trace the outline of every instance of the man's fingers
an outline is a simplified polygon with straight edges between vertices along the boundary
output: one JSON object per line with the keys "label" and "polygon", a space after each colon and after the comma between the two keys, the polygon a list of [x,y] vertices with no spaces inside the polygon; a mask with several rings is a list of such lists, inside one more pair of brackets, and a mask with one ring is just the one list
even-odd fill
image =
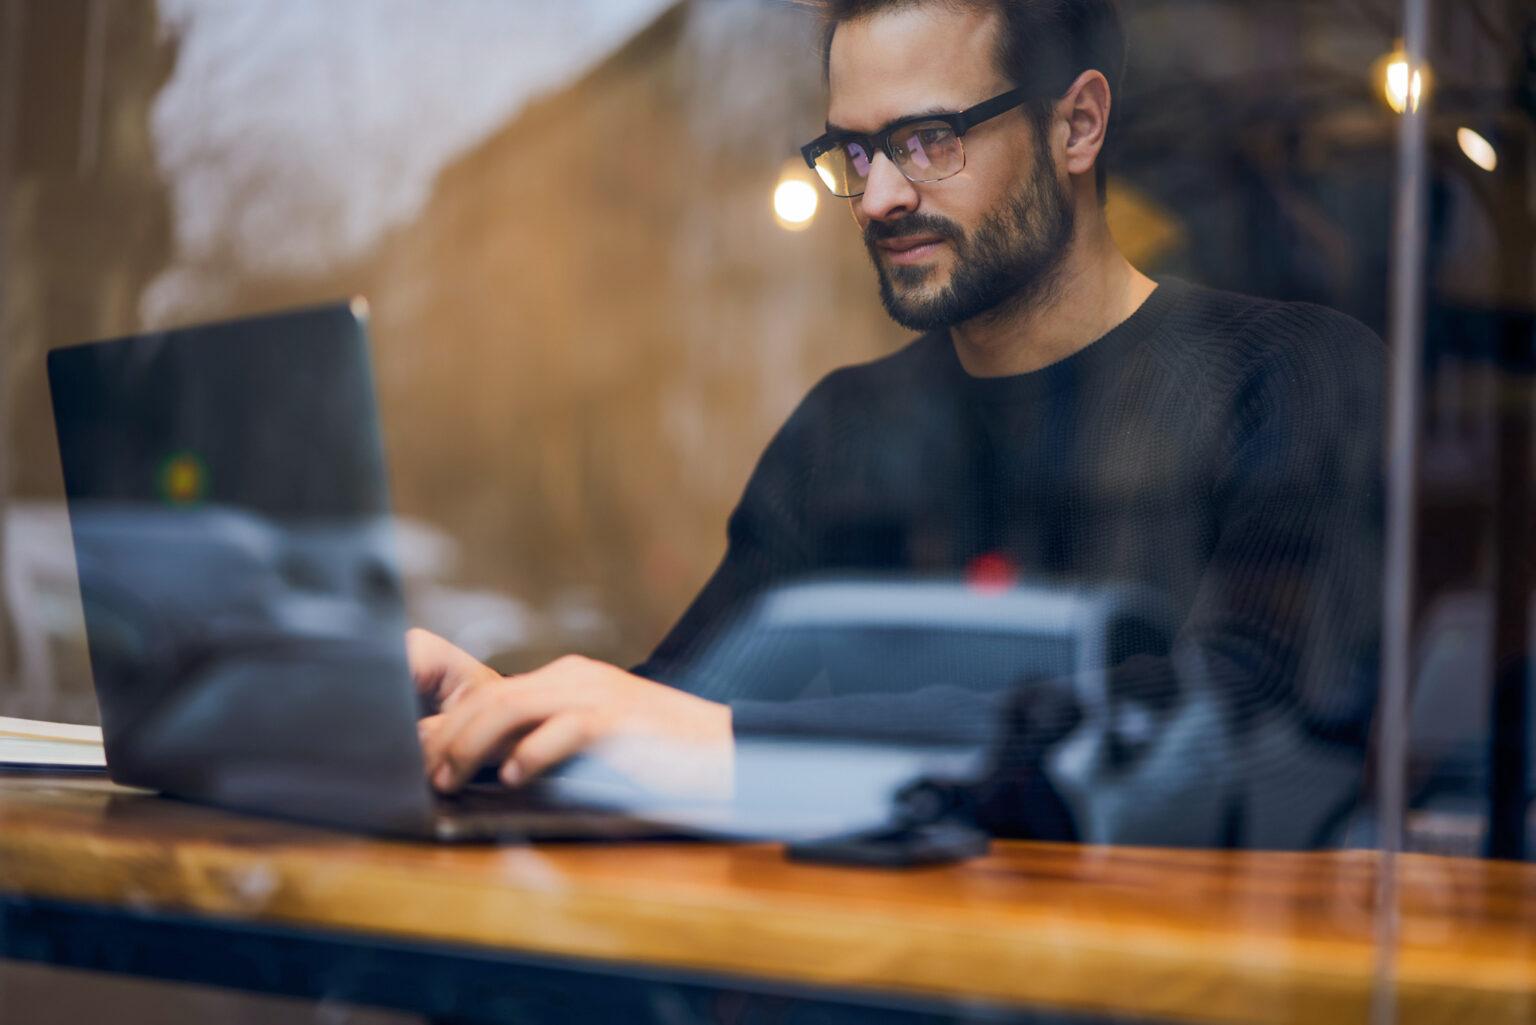
{"label": "man's fingers", "polygon": [[485,764],[500,764],[509,783],[530,779],[569,757],[601,743],[605,757],[644,785],[677,786],[680,792],[729,792],[732,751],[731,709],[630,675],[614,667],[581,658],[567,656],[527,675],[507,679],[495,678],[471,685],[440,715],[423,721],[420,735],[432,784],[447,792],[458,788]]}
{"label": "man's fingers", "polygon": [[[455,768],[446,764],[449,750],[460,733],[471,726],[482,713],[481,706],[488,694],[492,694],[500,687],[490,684],[463,687],[455,693],[462,697],[459,701],[446,703],[439,714],[419,720],[418,735],[422,745],[425,767],[428,778],[442,789],[449,789],[453,784]],[[468,700],[477,691],[482,701]],[[511,681],[497,680],[496,684],[507,684]]]}
{"label": "man's fingers", "polygon": [[420,628],[412,628],[406,632],[405,641],[407,661],[418,692],[441,702],[446,701],[463,685],[499,675],[466,652],[442,637]]}
{"label": "man's fingers", "polygon": [[445,687],[439,705],[441,711],[446,712],[463,702],[478,689],[486,686],[501,683],[504,678],[487,676],[470,678]]}
{"label": "man's fingers", "polygon": [[509,785],[516,785],[529,780],[584,749],[590,741],[585,714],[581,711],[566,711],[550,717],[517,742],[501,767],[501,779]]}
{"label": "man's fingers", "polygon": [[519,736],[571,707],[570,696],[554,688],[525,686],[520,680],[506,680],[497,685],[477,688],[475,693],[443,716],[444,723],[430,740],[428,770],[435,786],[443,790],[457,789],[485,763],[497,760]]}

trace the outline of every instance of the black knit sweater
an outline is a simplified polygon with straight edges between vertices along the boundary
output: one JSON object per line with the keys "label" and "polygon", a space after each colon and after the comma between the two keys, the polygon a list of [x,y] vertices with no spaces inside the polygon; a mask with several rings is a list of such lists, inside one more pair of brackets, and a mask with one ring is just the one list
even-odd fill
{"label": "black knit sweater", "polygon": [[[1379,589],[1382,345],[1364,325],[1324,307],[1259,300],[1167,278],[1130,318],[1084,349],[1039,371],[1001,378],[973,378],[964,371],[945,331],[923,336],[890,357],[833,372],[812,390],[767,447],[728,525],[729,551],[707,585],[638,672],[688,687],[690,665],[764,589],[802,578],[844,574],[959,578],[976,565],[1010,566],[1024,582],[1082,586],[1136,584],[1165,596],[1179,627],[1168,650],[1138,652],[1113,669],[1119,686],[1149,694],[1177,689],[1178,666],[1198,664],[1219,687],[1233,728],[1277,708],[1325,742],[1361,748],[1370,713]],[[794,701],[732,700],[736,731],[889,737],[973,736],[999,713],[997,696],[967,692],[963,681],[933,680],[933,686],[901,695],[837,695]]]}

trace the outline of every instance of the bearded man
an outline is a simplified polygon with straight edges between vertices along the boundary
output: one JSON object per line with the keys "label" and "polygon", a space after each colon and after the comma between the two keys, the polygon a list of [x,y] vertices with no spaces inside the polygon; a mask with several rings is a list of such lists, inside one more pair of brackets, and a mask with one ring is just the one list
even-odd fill
{"label": "bearded man", "polygon": [[[1030,703],[943,680],[901,695],[835,695],[796,701],[711,701],[676,686],[732,619],[766,590],[795,579],[840,574],[962,577],[982,566],[1011,578],[1071,586],[1136,585],[1166,596],[1177,632],[1119,652],[1109,674],[1116,692],[1140,694],[1153,708],[1197,677],[1216,698],[1227,751],[1275,717],[1358,768],[1370,713],[1378,582],[1381,344],[1365,327],[1329,309],[1239,296],[1140,273],[1119,250],[1106,222],[1104,149],[1126,50],[1114,0],[832,0],[826,4],[827,130],[802,153],[830,191],[846,199],[870,253],[886,311],[921,337],[890,357],[833,372],[811,391],[766,448],[728,525],[728,551],[712,578],[649,660],[632,672],[574,656],[522,676],[503,678],[441,640],[415,631],[408,641],[417,683],[445,709],[422,723],[428,770],[439,789],[454,790],[487,763],[514,785],[581,751],[631,741],[654,750],[705,754],[676,764],[728,766],[735,739],[759,732],[873,737],[974,736],[979,723],[1008,717],[1010,730],[1030,730]],[[1031,819],[1029,789],[1006,789],[1021,806],[990,813],[997,831],[1072,836],[1071,818]]]}

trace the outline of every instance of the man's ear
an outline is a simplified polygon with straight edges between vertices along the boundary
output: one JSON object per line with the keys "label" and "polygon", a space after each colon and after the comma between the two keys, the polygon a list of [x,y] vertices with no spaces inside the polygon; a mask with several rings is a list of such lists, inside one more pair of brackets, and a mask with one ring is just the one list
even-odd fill
{"label": "man's ear", "polygon": [[1066,124],[1065,168],[1069,174],[1078,175],[1092,171],[1103,150],[1112,102],[1110,87],[1104,75],[1100,71],[1089,69],[1080,75],[1057,104],[1058,115]]}

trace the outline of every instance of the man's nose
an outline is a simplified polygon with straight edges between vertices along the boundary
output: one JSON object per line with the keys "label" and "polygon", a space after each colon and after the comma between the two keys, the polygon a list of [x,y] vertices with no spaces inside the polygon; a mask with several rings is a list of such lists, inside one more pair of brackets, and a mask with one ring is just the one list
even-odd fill
{"label": "man's nose", "polygon": [[884,153],[877,153],[870,169],[863,194],[860,200],[861,211],[865,218],[872,220],[886,220],[911,214],[916,210],[919,202],[919,194],[914,186]]}

